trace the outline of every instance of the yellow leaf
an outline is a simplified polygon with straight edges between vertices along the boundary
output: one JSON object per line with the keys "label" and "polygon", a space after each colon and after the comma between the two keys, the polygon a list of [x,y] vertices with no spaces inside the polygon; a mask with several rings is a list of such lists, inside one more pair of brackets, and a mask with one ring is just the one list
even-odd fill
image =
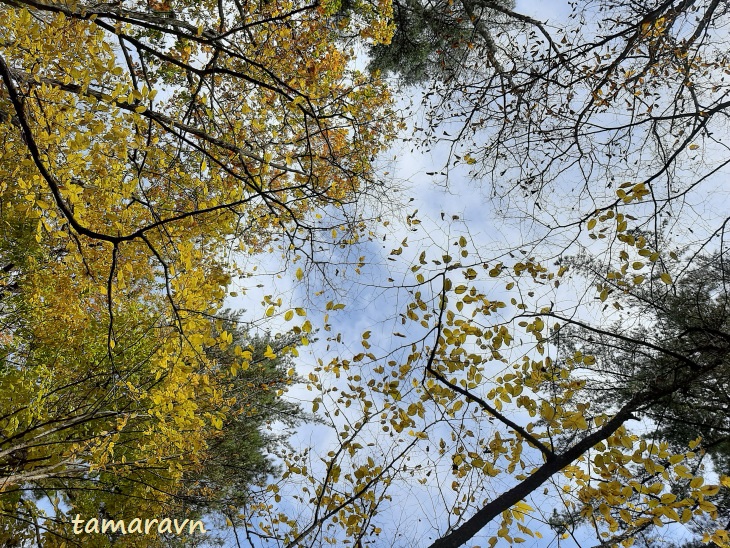
{"label": "yellow leaf", "polygon": [[660,499],[662,504],[670,504],[674,502],[677,498],[677,495],[676,495],[672,493],[666,493],[661,495]]}
{"label": "yellow leaf", "polygon": [[681,521],[680,517],[674,508],[670,507],[663,507],[662,510],[663,515],[664,515],[670,519],[677,522]]}
{"label": "yellow leaf", "polygon": [[546,400],[541,403],[540,415],[546,420],[550,421],[554,418],[555,414],[555,410]]}
{"label": "yellow leaf", "polygon": [[674,471],[677,476],[683,478],[691,478],[693,477],[691,473],[687,467],[683,465],[678,465],[674,467]]}

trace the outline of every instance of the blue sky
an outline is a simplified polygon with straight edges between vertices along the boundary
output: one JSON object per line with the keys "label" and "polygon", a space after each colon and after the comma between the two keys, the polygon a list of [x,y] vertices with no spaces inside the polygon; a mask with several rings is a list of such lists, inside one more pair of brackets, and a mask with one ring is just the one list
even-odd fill
{"label": "blue sky", "polygon": [[[318,297],[312,293],[318,288],[316,280],[307,285],[295,281],[291,268],[277,277],[250,278],[240,283],[247,289],[246,297],[233,300],[231,306],[255,311],[263,294],[272,294],[292,303],[309,302],[309,318],[316,327],[324,324],[325,304],[329,299],[346,304],[346,310],[329,314],[335,333],[342,333],[343,344],[327,340],[328,333],[319,331],[319,341],[303,351],[297,365],[298,373],[306,377],[320,359],[326,361],[337,355],[353,355],[359,351],[360,334],[371,329],[374,354],[385,353],[418,335],[417,330],[406,331],[397,317],[407,302],[407,294],[396,286],[412,279],[409,268],[422,250],[427,250],[430,258],[453,249],[453,242],[463,235],[476,244],[489,262],[497,259],[501,253],[523,246],[529,248],[544,232],[544,226],[510,221],[497,202],[489,199],[487,189],[481,188],[470,178],[466,169],[456,168],[450,171],[447,185],[439,178],[427,173],[439,172],[447,161],[448,149],[442,143],[427,151],[411,150],[410,142],[399,142],[382,159],[384,176],[401,190],[392,197],[401,203],[395,211],[379,211],[390,224],[378,226],[377,238],[357,249],[369,262],[359,277],[335,277],[334,286]],[[454,500],[445,487],[451,481],[447,470],[441,477],[423,486],[404,483],[393,491],[394,500],[378,517],[385,531],[382,546],[423,546],[449,518],[443,509]],[[560,541],[544,523],[560,500],[553,493],[544,498],[541,489],[526,501],[536,509],[525,525],[543,533],[544,538],[529,540],[522,545],[535,547],[593,545],[596,537],[589,534]],[[335,430],[319,426],[304,425],[291,439],[294,447],[311,447],[310,460],[312,466],[338,442]],[[522,1],[517,2],[517,10],[557,28],[564,23],[570,11],[567,1]],[[564,308],[581,302],[585,288],[567,283],[560,292],[546,293],[545,300],[558,299]],[[702,229],[702,223],[721,214],[725,204],[721,201],[706,205],[688,216],[696,220],[696,229]],[[298,385],[287,396],[309,408],[314,393]],[[306,505],[297,505],[285,497],[280,508],[288,513],[308,512]],[[260,267],[262,271],[280,271],[281,265],[276,257],[267,257]],[[492,487],[492,497],[510,486],[510,478],[497,477]],[[684,535],[681,528],[668,529],[668,538],[676,539]],[[427,462],[430,457],[422,447],[412,453]],[[413,215],[421,221],[416,230],[405,220]],[[388,445],[387,438],[380,438],[373,432],[371,442]],[[275,320],[266,327],[284,329],[286,325]],[[418,90],[409,97],[413,104],[419,104]],[[394,258],[388,254],[400,246],[403,252]],[[346,412],[334,421],[343,424],[348,418]],[[405,332],[407,338],[394,337],[393,332]],[[289,494],[295,494],[298,486],[291,486]],[[345,381],[329,380],[335,386]],[[371,204],[376,213],[380,204]],[[485,545],[476,538],[474,544]],[[407,237],[407,248],[401,245]]]}

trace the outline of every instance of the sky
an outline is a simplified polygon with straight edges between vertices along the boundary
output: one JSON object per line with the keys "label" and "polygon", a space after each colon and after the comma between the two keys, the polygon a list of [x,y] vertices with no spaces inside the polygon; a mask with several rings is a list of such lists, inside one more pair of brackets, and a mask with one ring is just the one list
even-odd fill
{"label": "sky", "polygon": [[[411,269],[421,251],[427,251],[430,259],[447,253],[454,254],[455,244],[462,235],[484,255],[484,260],[492,263],[509,250],[530,246],[545,230],[537,223],[527,226],[507,217],[502,207],[507,202],[490,199],[489,189],[481,186],[468,174],[468,168],[458,167],[449,170],[448,182],[438,174],[449,160],[449,150],[442,142],[427,150],[414,148],[409,140],[411,129],[380,159],[382,177],[393,190],[385,201],[368,203],[372,216],[381,216],[372,240],[359,244],[355,254],[363,254],[367,264],[356,277],[351,271],[328,269],[328,280],[313,276],[297,282],[294,272],[299,265],[284,261],[277,254],[266,254],[249,259],[249,266],[257,265],[257,272],[248,278],[235,281],[231,289],[239,294],[228,301],[230,308],[251,311],[248,317],[259,318],[264,294],[283,299],[281,313],[266,321],[252,324],[252,329],[285,331],[291,326],[281,318],[288,307],[306,305],[310,322],[319,327],[318,340],[301,350],[296,369],[304,379],[317,368],[317,362],[359,353],[362,332],[372,331],[370,342],[377,356],[391,352],[400,357],[408,348],[400,346],[425,334],[423,330],[410,324],[403,326],[399,316],[410,299],[405,286],[413,281]],[[452,479],[448,460],[425,485],[402,483],[392,490],[393,502],[384,505],[378,520],[384,529],[382,546],[422,546],[428,544],[450,519],[445,510],[456,498],[447,487]],[[543,539],[529,539],[523,546],[570,546],[591,540],[589,536],[558,541],[548,526],[538,522],[549,517],[557,499],[536,494],[527,500],[536,510],[524,524],[543,534]],[[312,448],[308,463],[323,468],[317,460],[338,444],[337,431],[324,425],[305,424],[292,434],[291,443],[294,448]],[[544,22],[552,29],[565,25],[570,9],[567,1],[518,0],[516,10]],[[708,203],[687,201],[696,230],[712,230],[709,220],[724,214],[725,199]],[[565,308],[579,302],[583,288],[566,283],[559,292],[551,290],[536,298],[547,304],[553,299]],[[291,484],[276,510],[293,515],[308,512],[307,504],[297,504],[293,498],[302,486]],[[412,452],[411,469],[430,462],[436,445],[423,442]],[[314,393],[303,384],[293,387],[286,396],[311,410]],[[365,438],[387,453],[390,437],[372,428]],[[493,497],[511,486],[514,481],[507,475],[495,479],[486,496]],[[502,282],[483,285],[490,298],[506,300]],[[421,91],[413,89],[402,95],[400,107],[420,104]],[[336,395],[326,397],[319,411],[337,409]],[[331,421],[340,427],[356,416],[345,411]],[[327,311],[328,300],[346,305],[343,311]],[[346,389],[346,379],[329,379],[329,386]],[[522,424],[530,420],[525,413],[517,412],[511,417]],[[436,436],[448,437],[447,427],[432,429]],[[481,421],[487,436],[497,430],[485,421]],[[322,329],[327,315],[334,331]],[[341,334],[343,342],[329,340],[337,333]],[[418,111],[411,123],[419,124]],[[228,543],[235,545],[229,530]],[[681,531],[670,532],[677,539]]]}
{"label": "sky", "polygon": [[[476,241],[487,241],[513,244],[523,236],[497,220],[489,201],[480,199],[464,199],[474,191],[465,169],[453,171],[447,188],[427,172],[439,172],[447,160],[448,150],[443,144],[428,150],[413,150],[410,142],[398,142],[382,158],[384,177],[401,190],[393,198],[403,204],[400,210],[382,212],[384,216],[390,215],[388,227],[380,226],[379,239],[364,246],[370,264],[356,280],[338,279],[339,293],[335,296],[329,291],[320,298],[312,296],[312,288],[296,282],[289,271],[259,287],[259,279],[251,278],[241,282],[240,292],[246,296],[231,300],[231,307],[256,310],[264,294],[273,294],[293,301],[312,300],[309,317],[314,325],[322,325],[324,302],[334,298],[346,305],[346,309],[332,316],[331,321],[344,340],[357,343],[365,330],[372,329],[373,352],[386,350],[402,340],[391,335],[404,330],[397,317],[405,304],[405,296],[393,286],[410,278],[407,269],[421,251],[427,249],[436,256],[435,249],[449,250],[460,235],[467,234]],[[382,546],[422,546],[427,538],[435,539],[434,532],[426,521],[428,514],[438,521],[433,524],[441,527],[447,518],[438,502],[438,485],[403,487],[393,492],[395,500],[379,518],[380,524],[390,528],[393,533],[384,532]],[[337,352],[357,353],[356,345],[346,343],[327,350],[326,332],[319,332],[320,340],[303,351],[297,365],[297,373],[306,378],[318,359],[328,360]],[[314,447],[319,454],[326,454],[328,447],[337,445],[337,432],[328,428],[304,425],[290,438],[293,447]],[[566,2],[554,2],[552,9],[546,9],[545,2],[522,2],[516,7],[528,14],[542,19],[568,13]],[[545,539],[524,543],[526,547],[557,546],[548,528],[529,518],[525,524],[544,534]],[[287,397],[309,409],[313,394],[302,385],[290,390]],[[278,271],[281,266],[276,256],[262,257],[261,272]],[[390,251],[399,247],[406,237],[408,245],[396,262],[388,260]],[[409,505],[422,504],[423,521],[413,522]],[[419,101],[419,90],[411,90],[402,98],[402,106]],[[421,221],[417,231],[405,223],[404,217],[413,214]],[[291,514],[302,510],[287,502],[285,494],[280,508]],[[277,329],[275,321],[267,324],[267,328]],[[278,326],[283,330],[287,326],[281,321]]]}
{"label": "sky", "polygon": [[[453,241],[464,233],[478,241],[497,241],[514,243],[523,236],[498,222],[490,210],[494,206],[485,200],[464,200],[473,192],[465,170],[454,170],[447,189],[434,177],[426,173],[437,171],[447,162],[448,149],[442,145],[427,150],[412,150],[409,142],[397,143],[382,159],[384,176],[401,190],[393,198],[403,205],[396,213],[385,211],[382,215],[391,215],[388,227],[379,227],[384,240],[379,238],[364,247],[370,264],[356,280],[338,279],[338,302],[346,303],[346,310],[332,316],[332,322],[345,341],[359,341],[361,332],[373,329],[372,343],[375,349],[387,350],[392,344],[401,342],[392,336],[393,331],[404,330],[397,317],[405,302],[403,293],[394,288],[387,288],[409,279],[407,268],[421,250],[450,249]],[[420,501],[424,504],[438,499],[437,485],[400,488],[394,492],[394,502],[379,520],[393,531],[383,535],[383,546],[420,546],[418,539],[434,538],[428,523],[411,523],[408,506]],[[309,317],[315,325],[322,325],[322,311],[325,302],[335,297],[329,291],[318,299],[312,295],[312,288],[296,282],[290,272],[265,283],[264,287],[257,287],[259,280],[253,277],[241,282],[241,292],[246,295],[231,301],[231,307],[256,310],[264,294],[273,294],[292,301],[313,300]],[[336,431],[326,428],[304,424],[291,439],[293,447],[315,447],[321,455],[337,442]],[[357,353],[356,349],[346,343],[328,351],[325,331],[320,333],[320,340],[302,353],[297,365],[298,373],[305,378],[315,365],[318,358],[326,360],[338,352]],[[561,9],[546,10],[543,2],[524,2],[518,8],[535,17],[567,13],[567,4],[555,2]],[[289,391],[288,397],[308,408],[313,394],[302,385]],[[528,518],[527,525],[544,532],[545,541],[526,542],[525,546],[554,546],[551,531]],[[262,272],[277,271],[281,266],[276,257],[267,256],[259,267]],[[407,237],[408,243],[397,263],[388,261],[390,251],[398,247]],[[435,507],[421,509],[423,513],[441,520],[447,519],[437,501]],[[402,98],[402,105],[419,102],[419,90],[411,90]],[[421,222],[416,232],[404,223],[403,217],[414,214]],[[280,507],[291,513],[301,510],[287,504],[286,496]],[[276,330],[276,321],[266,326]]]}
{"label": "sky", "polygon": [[[327,360],[337,355],[355,354],[362,331],[373,329],[371,341],[375,349],[386,351],[402,341],[391,334],[402,329],[398,316],[406,302],[403,292],[393,287],[409,279],[408,268],[422,250],[428,250],[430,256],[453,249],[453,242],[463,235],[489,249],[496,257],[501,249],[510,249],[532,237],[505,220],[494,201],[489,200],[483,190],[476,187],[465,169],[456,169],[450,172],[447,186],[440,178],[427,174],[440,171],[447,161],[448,150],[442,144],[427,150],[412,150],[410,142],[398,142],[382,159],[384,175],[401,190],[392,197],[401,203],[388,227],[379,226],[378,238],[362,246],[369,264],[355,280],[341,277],[336,279],[336,291],[331,290],[318,297],[311,293],[317,282],[307,286],[296,281],[288,269],[272,280],[264,275],[241,281],[239,290],[244,296],[231,300],[231,307],[256,310],[263,294],[273,294],[293,303],[307,301],[311,304],[309,318],[314,325],[322,326],[326,301],[335,300],[346,305],[344,312],[330,313],[330,321],[342,335],[344,345],[327,340],[328,333],[319,331],[319,340],[303,351],[297,365],[298,374],[305,377],[314,369],[317,359]],[[385,509],[381,522],[390,529],[390,537],[386,532],[382,546],[422,546],[432,532],[431,524],[441,525],[446,518],[438,501],[438,485],[434,483],[423,486],[403,486],[394,492],[394,502]],[[516,10],[556,27],[564,24],[570,11],[567,1],[518,0]],[[304,425],[290,438],[293,447],[313,447],[315,454],[325,455],[330,447],[336,446],[337,436],[334,430],[320,426]],[[528,540],[523,546],[530,547],[593,545],[596,539],[590,535],[559,541],[547,526],[529,517],[526,525],[542,533],[545,538]],[[535,516],[550,517],[555,499],[538,495],[527,500],[536,509]],[[313,393],[302,386],[295,386],[286,397],[301,402],[305,409],[310,408]],[[261,272],[280,271],[281,265],[277,257],[269,256],[260,265]],[[411,504],[434,522],[414,523],[411,519]],[[307,510],[285,498],[279,509],[289,513]],[[402,99],[418,105],[420,92],[413,90],[410,97]],[[285,329],[287,325],[274,319],[265,328]],[[405,217],[416,218],[421,221],[416,230],[405,222]],[[399,247],[403,249],[396,261],[390,261],[390,251]],[[685,533],[676,527],[667,534],[675,540]],[[499,480],[495,488],[504,489],[510,485]],[[569,293],[560,293],[564,304]],[[384,211],[382,215],[392,215],[393,211]],[[416,334],[407,331],[408,339]],[[407,239],[407,248],[401,245]]]}

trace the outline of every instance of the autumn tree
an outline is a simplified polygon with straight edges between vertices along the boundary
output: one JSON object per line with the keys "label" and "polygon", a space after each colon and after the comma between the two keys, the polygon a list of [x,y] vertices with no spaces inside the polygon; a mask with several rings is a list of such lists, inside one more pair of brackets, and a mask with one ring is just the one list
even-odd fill
{"label": "autumn tree", "polygon": [[[726,206],[720,199],[727,160],[724,139],[727,5],[716,0],[573,2],[571,18],[556,28],[523,14],[506,2],[410,5],[392,18],[403,33],[393,47],[414,44],[414,79],[435,75],[424,94],[427,126],[417,135],[425,148],[444,140],[452,147],[445,175],[464,163],[475,189],[483,184],[501,221],[521,228],[517,244],[450,236],[445,250],[432,247],[410,255],[406,238],[389,253],[401,273],[392,347],[378,350],[372,326],[353,342],[333,325],[346,303],[328,300],[321,328],[328,344],[308,375],[313,410],[332,431],[333,445],[290,450],[283,457],[283,474],[232,520],[250,537],[290,546],[398,544],[402,539],[382,516],[406,506],[405,525],[420,533],[405,540],[435,547],[519,542],[540,534],[533,521],[551,522],[552,510],[589,521],[600,543],[628,545],[648,528],[697,523],[705,540],[728,545],[716,505],[730,479],[698,468],[703,441],[655,440],[637,420],[683,395],[701,392],[704,380],[721,376],[727,347],[724,332],[691,346],[677,331],[640,338],[642,322],[666,319],[661,309],[692,282],[703,255],[725,259]],[[105,472],[123,469],[131,457],[140,478],[162,469],[171,483],[184,476],[186,463],[202,463],[211,429],[220,429],[232,403],[210,378],[219,365],[206,348],[230,344],[229,333],[215,333],[208,320],[220,310],[231,276],[252,273],[228,259],[279,247],[291,261],[318,266],[321,255],[369,235],[354,201],[376,190],[372,165],[394,128],[386,88],[376,78],[348,70],[343,36],[386,43],[391,32],[389,6],[362,2],[345,5],[178,5],[173,2],[153,5],[6,4],[2,43],[3,203],[15,218],[33,219],[47,269],[7,270],[8,296],[22,297],[32,335],[13,337],[8,355],[20,354],[34,337],[43,337],[45,349],[63,345],[60,372],[76,373],[68,364],[92,338],[112,385],[101,393],[129,395],[119,400],[125,420],[144,419],[145,430],[117,426],[52,442],[60,461],[36,448],[31,456],[59,469],[80,463]],[[596,384],[615,381],[601,354],[633,346],[637,354],[673,373],[646,383],[637,367],[619,398],[595,402]],[[29,459],[22,450],[57,433],[35,407],[6,435],[16,459]],[[130,326],[152,334],[141,380],[129,375],[137,370]],[[260,316],[295,320],[302,313],[269,294]],[[17,366],[26,399],[32,398],[39,373]],[[561,346],[574,333],[607,341],[602,345]],[[6,485],[31,485],[34,466],[24,466]],[[303,345],[315,327],[309,319],[291,329]],[[566,258],[589,253],[591,270],[575,268]],[[418,231],[420,220],[409,211],[405,228]],[[80,320],[94,314],[100,321],[82,330]],[[239,349],[240,369],[254,357]],[[74,314],[71,295],[86,295]],[[111,442],[130,452],[123,463]],[[559,535],[580,534],[564,523]],[[440,59],[443,44],[458,46]],[[297,349],[272,350],[269,359]],[[148,503],[165,499],[158,488]],[[90,362],[79,371],[98,371]]]}
{"label": "autumn tree", "polygon": [[[427,124],[418,136],[424,149],[445,142],[452,152],[442,168],[447,182],[468,170],[474,197],[481,186],[492,214],[521,231],[512,241],[477,241],[463,235],[450,238],[448,249],[409,253],[405,240],[389,253],[393,262],[404,261],[399,290],[409,298],[398,310],[390,348],[376,352],[371,328],[362,334],[361,350],[325,359],[311,375],[314,409],[323,410],[339,442],[329,452],[293,454],[288,460],[289,478],[300,477],[302,519],[275,518],[278,533],[288,546],[347,541],[364,544],[397,543],[381,517],[405,501],[414,509],[404,523],[420,533],[413,545],[445,546],[515,544],[538,534],[534,522],[550,523],[553,509],[591,526],[588,532],[562,526],[560,535],[578,542],[588,533],[606,545],[627,545],[651,529],[653,535],[670,526],[697,526],[700,540],[726,546],[729,538],[720,508],[730,481],[723,471],[697,465],[708,458],[702,439],[685,439],[675,423],[676,439],[651,434],[651,418],[672,413],[667,401],[681,402],[683,395],[700,394],[723,376],[728,337],[722,322],[676,307],[687,328],[714,328],[688,336],[666,316],[685,298],[709,257],[724,265],[727,257],[726,146],[727,5],[716,1],[692,2],[666,0],[654,2],[573,2],[566,22],[547,24],[504,6],[500,12],[511,21],[472,46],[480,53],[461,56],[460,70],[450,79],[429,81],[423,93]],[[647,368],[628,371],[603,359],[627,348],[669,374],[647,378]],[[722,301],[723,276],[716,277],[706,299]],[[589,255],[592,270],[575,268],[568,256]],[[581,332],[586,340],[566,354],[565,338]],[[603,402],[595,397],[599,388],[624,392]],[[417,228],[415,213],[406,216],[407,229]]]}
{"label": "autumn tree", "polygon": [[[649,439],[628,430],[633,421],[707,376],[721,375],[722,363],[696,356],[696,348],[677,348],[663,342],[643,341],[565,316],[548,305],[533,309],[529,300],[516,299],[528,286],[551,295],[568,276],[565,265],[552,271],[528,258],[509,266],[473,260],[466,239],[455,242],[460,261],[446,255],[436,262],[452,266],[438,273],[438,263],[414,265],[417,289],[403,314],[404,321],[424,326],[424,338],[402,348],[402,360],[380,358],[370,351],[369,333],[363,334],[363,351],[349,358],[334,358],[310,376],[314,389],[323,393],[315,399],[315,408],[324,405],[342,444],[323,457],[326,472],[315,477],[316,462],[294,455],[289,461],[289,475],[303,475],[315,485],[301,496],[301,503],[315,504],[312,521],[303,526],[279,519],[279,527],[293,528],[287,537],[292,545],[316,542],[318,538],[354,538],[372,542],[389,531],[373,520],[389,506],[403,482],[443,490],[440,500],[447,505],[450,529],[431,541],[433,546],[459,546],[477,537],[494,546],[501,539],[512,544],[537,534],[527,523],[539,504],[524,499],[547,497],[556,508],[590,519],[600,539],[609,544],[627,541],[648,527],[718,518],[714,499],[721,487],[703,479],[704,471],[695,465],[702,449],[695,438],[684,445]],[[584,372],[601,359],[584,346],[567,355],[556,354],[560,333],[577,326],[595,335],[603,332],[613,345],[634,341],[643,353],[654,353],[658,359],[682,364],[676,375],[662,375],[661,382],[643,383],[635,378],[625,398],[613,405],[603,405],[595,398],[596,386],[611,386],[608,379],[588,379]],[[495,293],[503,276],[509,279],[501,288],[514,298],[500,301],[489,297],[484,282],[491,279],[490,292]],[[722,545],[725,532],[707,527],[702,534]],[[645,288],[664,293],[669,286],[659,277]],[[357,419],[336,420],[345,409],[358,409]],[[423,299],[425,286],[441,289],[432,300]],[[331,376],[345,376],[347,389],[340,388]],[[615,302],[628,310],[634,294]],[[671,490],[673,485],[686,486],[680,496]],[[370,438],[379,440],[371,449],[363,450]],[[607,303],[598,296],[597,313]],[[496,491],[494,481],[511,487]],[[726,351],[720,340],[719,355]]]}
{"label": "autumn tree", "polygon": [[[256,491],[262,489],[268,477],[278,474],[272,456],[280,453],[286,445],[285,432],[306,417],[299,407],[280,398],[295,380],[291,356],[268,357],[288,347],[294,348],[299,344],[291,339],[293,335],[250,337],[236,315],[223,311],[213,332],[231,334],[231,342],[205,348],[213,361],[206,375],[209,383],[221,392],[223,401],[229,402],[221,428],[209,428],[204,439],[206,447],[198,467],[185,466],[181,480],[157,467],[149,477],[143,474],[149,471],[141,467],[134,473],[121,474],[108,471],[68,477],[65,469],[41,482],[35,482],[34,496],[56,497],[60,503],[52,522],[44,522],[44,538],[67,538],[82,545],[116,545],[125,539],[118,533],[74,535],[69,521],[77,514],[90,518],[128,521],[141,515],[142,509],[193,520],[205,518],[223,529],[236,520],[235,509],[243,508],[257,500]],[[202,538],[173,535],[163,536],[160,545],[191,546],[214,542],[219,536],[215,531]],[[115,443],[115,453],[134,446],[137,440],[123,437]],[[196,402],[197,410],[205,412],[205,401],[201,397]],[[279,423],[279,435],[271,432],[274,422]],[[15,535],[22,529],[15,523]],[[244,353],[246,362],[237,358]],[[140,485],[154,490],[139,489]]]}
{"label": "autumn tree", "polygon": [[[392,136],[397,122],[385,84],[350,67],[353,53],[337,49],[333,6],[290,2],[141,2],[94,3],[22,2],[0,2],[0,212],[4,239],[0,251],[0,315],[3,325],[0,373],[0,507],[3,544],[33,542],[46,546],[80,541],[55,534],[66,526],[63,502],[116,515],[156,514],[179,493],[182,479],[199,472],[225,425],[235,429],[235,418],[249,412],[235,370],[253,369],[254,349],[234,345],[235,361],[226,370],[209,348],[228,349],[233,335],[209,321],[221,311],[232,280],[246,279],[256,267],[243,260],[261,253],[280,253],[303,268],[319,262],[321,246],[347,246],[358,239],[365,228],[361,205],[384,187],[374,184],[373,159]],[[348,29],[365,43],[389,40],[388,2],[358,5]],[[250,322],[276,317],[286,304],[269,294]],[[58,524],[46,524],[37,499],[50,500]],[[296,348],[283,346],[267,352],[266,359],[286,359]]]}
{"label": "autumn tree", "polygon": [[[620,325],[614,325],[604,333],[576,325],[560,333],[561,355],[567,356],[580,349],[596,356],[596,363],[583,366],[588,371],[590,398],[593,403],[607,408],[624,404],[642,386],[656,386],[668,379],[679,378],[692,379],[678,391],[669,394],[642,410],[650,425],[643,437],[655,444],[667,444],[671,451],[678,452],[684,447],[694,445],[696,456],[687,463],[692,470],[706,470],[711,473],[728,476],[728,436],[727,369],[728,314],[727,271],[721,255],[695,258],[692,270],[669,291],[653,295],[641,290],[636,293],[632,311],[641,313],[643,323],[629,331]],[[726,528],[730,515],[727,489],[710,499],[717,508],[714,527],[718,529]],[[637,531],[621,531],[622,536],[636,536],[650,544],[655,536],[665,541],[653,523],[646,523]],[[671,484],[670,496],[683,497],[693,488],[692,481],[682,480]],[[699,378],[689,369],[697,363],[711,371]],[[711,526],[701,520],[691,528],[700,534]],[[566,515],[563,521],[574,526],[581,520],[572,515]],[[615,518],[623,524],[620,509],[614,508]],[[678,356],[692,356],[692,363],[683,362]],[[669,352],[657,353],[652,346],[666,348]],[[590,264],[577,264],[582,269],[590,268]],[[622,339],[612,335],[622,331]],[[701,482],[695,478],[694,487]]]}

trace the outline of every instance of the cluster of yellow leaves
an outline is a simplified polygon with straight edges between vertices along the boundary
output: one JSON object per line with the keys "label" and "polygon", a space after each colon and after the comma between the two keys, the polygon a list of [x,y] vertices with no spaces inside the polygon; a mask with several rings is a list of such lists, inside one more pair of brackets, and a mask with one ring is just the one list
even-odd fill
{"label": "cluster of yellow leaves", "polygon": [[[237,39],[205,39],[219,13],[217,3],[172,6],[180,14],[168,19],[178,32],[198,31],[169,43],[154,36],[171,31],[166,23],[153,32],[157,15],[134,2],[122,2],[115,13],[97,5],[79,3],[0,7],[0,55],[7,70],[0,98],[0,207],[5,235],[21,225],[30,232],[35,250],[18,269],[19,306],[11,315],[3,308],[6,355],[33,347],[27,362],[0,368],[2,435],[15,441],[15,455],[30,444],[29,465],[0,480],[3,489],[57,474],[138,477],[132,493],[161,505],[183,475],[198,465],[234,403],[226,394],[227,382],[205,354],[204,347],[230,345],[230,333],[214,337],[210,317],[220,310],[232,275],[244,273],[230,259],[230,252],[260,253],[286,230],[296,234],[312,211],[354,200],[372,176],[372,160],[395,133],[386,84],[349,68],[353,54],[339,49],[325,8],[284,0],[274,0],[232,21]],[[354,24],[368,40],[388,41],[390,2],[363,3]],[[251,366],[251,350],[237,348],[232,375]],[[307,321],[294,328],[304,345],[313,326]],[[267,347],[263,357],[273,359],[290,350]],[[307,313],[298,306],[283,313],[287,321]],[[268,318],[281,303],[268,302],[259,316]],[[208,74],[195,70],[202,61],[217,65]],[[356,240],[360,225],[340,229]]]}
{"label": "cluster of yellow leaves", "polygon": [[[665,442],[653,443],[631,434],[623,426],[563,472],[572,482],[564,487],[564,492],[572,494],[572,500],[566,502],[567,507],[572,510],[578,509],[583,516],[605,525],[601,535],[606,539],[621,529],[623,538],[629,538],[632,532],[640,530],[649,523],[660,527],[674,522],[684,524],[699,516],[717,517],[717,508],[708,499],[719,493],[720,485],[708,485],[695,465],[688,462],[696,456],[692,450],[681,454],[672,454]],[[669,485],[683,482],[687,487],[686,492],[680,496],[669,490]],[[727,533],[720,531],[709,533],[722,546],[726,541],[719,540]],[[695,447],[700,439],[689,445]]]}
{"label": "cluster of yellow leaves", "polygon": [[[618,240],[622,245],[616,258],[617,268],[607,271],[604,282],[597,287],[600,300],[605,302],[614,291],[628,291],[637,286],[641,286],[646,281],[656,278],[665,285],[672,285],[672,276],[666,270],[667,264],[658,250],[653,249],[646,236],[632,231],[629,222],[636,219],[630,215],[618,212],[612,208],[590,218],[586,225],[591,239],[606,239],[611,242]],[[643,183],[635,185],[626,182],[625,187],[631,187],[628,193],[619,188],[618,195],[624,203],[633,200],[641,200],[649,193]],[[673,252],[668,252],[669,258],[676,261],[677,255]],[[620,309],[621,305],[614,301],[614,307]],[[602,226],[596,231],[599,222]]]}
{"label": "cluster of yellow leaves", "polygon": [[[346,536],[367,535],[377,508],[400,478],[411,477],[430,489],[442,488],[445,469],[451,476],[454,501],[449,509],[453,516],[466,516],[491,502],[478,494],[499,484],[490,479],[500,475],[502,482],[524,482],[567,450],[610,425],[614,415],[594,409],[585,394],[586,379],[579,372],[596,367],[598,357],[579,351],[559,362],[550,356],[552,336],[562,327],[550,319],[552,307],[539,307],[529,314],[525,288],[557,287],[569,268],[560,265],[554,272],[528,256],[509,265],[503,263],[462,265],[446,254],[433,263],[446,268],[433,276],[422,273],[427,262],[424,251],[412,269],[418,285],[400,317],[403,326],[417,326],[438,336],[433,345],[405,344],[402,359],[376,357],[369,330],[361,334],[363,351],[347,359],[339,357],[318,365],[310,376],[310,389],[317,394],[313,408],[338,424],[339,448],[321,459],[328,473],[322,479],[314,469],[289,460],[288,477],[297,476],[316,487],[302,495],[300,503],[317,507],[322,523],[339,524]],[[706,485],[701,471],[688,465],[695,453],[670,454],[667,444],[654,444],[628,432],[624,425],[607,431],[604,440],[587,446],[568,466],[554,469],[566,482],[560,495],[569,510],[591,518],[608,542],[614,533],[627,542],[648,523],[660,526],[716,515],[716,509],[710,499],[719,492],[719,485]],[[502,510],[488,544],[521,543],[529,536],[540,537],[524,521],[535,510],[522,500]],[[644,237],[630,234],[626,216],[608,211],[589,224],[588,230],[608,221],[615,223],[610,235],[626,245],[618,260],[627,262],[631,251],[653,265],[659,259]],[[670,492],[670,484],[687,483],[687,495],[680,497]],[[707,538],[724,545],[725,531],[711,531]],[[423,289],[437,285],[439,297],[426,300]],[[468,259],[466,239],[457,242],[462,260]],[[506,278],[505,291],[516,296],[507,299],[495,284]],[[313,531],[306,528],[291,536],[300,540]],[[399,450],[385,449],[378,440],[385,439]],[[608,276],[614,283],[623,276],[620,267],[616,276]],[[638,201],[646,195],[641,188],[635,188]],[[598,288],[599,302],[607,298]]]}

